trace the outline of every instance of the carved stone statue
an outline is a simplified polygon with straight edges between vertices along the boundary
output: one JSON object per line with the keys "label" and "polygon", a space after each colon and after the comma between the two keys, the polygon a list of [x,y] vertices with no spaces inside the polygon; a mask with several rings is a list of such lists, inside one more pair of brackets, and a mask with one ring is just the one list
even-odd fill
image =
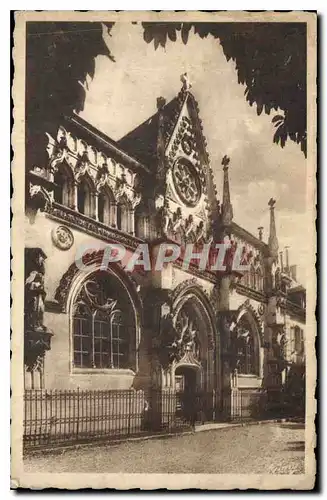
{"label": "carved stone statue", "polygon": [[[44,253],[41,249],[27,249],[30,250],[34,250],[34,264],[25,280],[25,305],[27,325],[31,328],[43,331],[46,329],[43,324],[44,306],[44,299],[46,294],[44,288],[44,262],[46,257]],[[29,252],[30,256],[33,252]]]}
{"label": "carved stone statue", "polygon": [[197,227],[195,233],[195,241],[198,242],[199,242],[204,238],[205,234],[205,228],[203,220],[202,222],[201,220]]}
{"label": "carved stone statue", "polygon": [[44,324],[44,302],[46,294],[44,286],[44,277],[45,269],[44,264],[46,257],[45,253],[39,248],[27,248],[25,251],[25,299],[24,308],[25,312],[24,325],[24,347],[25,363],[29,370],[33,370],[36,366],[42,366],[41,359],[44,357],[45,351],[50,349],[50,342],[52,334]]}
{"label": "carved stone statue", "polygon": [[191,89],[192,85],[188,76],[187,73],[183,73],[180,78],[183,85],[182,89],[185,91],[187,91]]}
{"label": "carved stone statue", "polygon": [[175,213],[174,211],[173,218],[172,229],[175,234],[182,225],[183,221],[181,209],[179,206],[176,211]]}
{"label": "carved stone statue", "polygon": [[169,203],[167,199],[165,199],[163,205],[159,211],[158,214],[158,227],[159,231],[162,236],[167,236],[168,231],[170,223],[169,207]]}
{"label": "carved stone statue", "polygon": [[187,220],[186,219],[185,230],[185,237],[187,238],[192,232],[194,228],[194,223],[192,214],[191,216],[190,214]]}

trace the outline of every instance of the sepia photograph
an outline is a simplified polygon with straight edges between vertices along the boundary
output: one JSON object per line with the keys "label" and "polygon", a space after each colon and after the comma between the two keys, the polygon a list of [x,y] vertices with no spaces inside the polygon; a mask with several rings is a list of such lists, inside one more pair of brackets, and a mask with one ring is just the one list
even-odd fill
{"label": "sepia photograph", "polygon": [[274,13],[226,12],[16,12],[14,36],[13,132],[12,327],[12,488],[208,489],[313,489],[315,480],[316,290],[316,14],[305,12]]}

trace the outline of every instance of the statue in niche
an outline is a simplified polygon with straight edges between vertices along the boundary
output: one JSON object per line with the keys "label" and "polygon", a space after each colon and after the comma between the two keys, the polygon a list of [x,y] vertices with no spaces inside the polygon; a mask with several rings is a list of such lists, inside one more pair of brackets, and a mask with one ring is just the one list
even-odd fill
{"label": "statue in niche", "polygon": [[44,280],[45,268],[44,264],[46,257],[45,253],[39,248],[27,248],[25,251],[25,299],[24,308],[25,312],[24,325],[24,355],[25,363],[29,371],[42,368],[45,351],[50,349],[51,338],[53,334],[44,324],[44,302],[46,294],[44,284]]}
{"label": "statue in niche", "polygon": [[162,236],[167,236],[168,231],[170,223],[169,208],[169,203],[167,199],[165,199],[163,205],[160,209],[158,213],[158,228]]}
{"label": "statue in niche", "polygon": [[179,206],[176,211],[173,215],[172,229],[174,233],[177,233],[178,229],[182,226],[183,221],[181,209]]}
{"label": "statue in niche", "polygon": [[34,248],[32,249],[25,249],[28,251],[26,257],[26,267],[25,267],[27,274],[25,281],[25,300],[26,320],[27,326],[41,332],[47,329],[43,326],[44,307],[44,300],[46,295],[44,287],[44,277],[45,269],[44,264],[46,256],[42,250],[38,248]]}
{"label": "statue in niche", "polygon": [[201,220],[196,229],[195,235],[195,238],[196,242],[199,242],[204,238],[205,234],[205,228],[203,220],[202,222]]}

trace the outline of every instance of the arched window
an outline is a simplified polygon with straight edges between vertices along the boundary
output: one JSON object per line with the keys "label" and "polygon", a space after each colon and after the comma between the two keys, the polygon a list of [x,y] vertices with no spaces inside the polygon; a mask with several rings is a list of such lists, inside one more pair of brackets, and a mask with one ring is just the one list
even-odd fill
{"label": "arched window", "polygon": [[258,375],[258,347],[255,341],[255,333],[252,326],[246,317],[242,316],[239,322],[236,327],[236,347],[236,366],[239,374],[247,374],[245,375],[253,374]]}
{"label": "arched window", "polygon": [[251,286],[250,285],[250,275],[249,271],[245,271],[245,272],[241,279],[241,284],[247,287]]}
{"label": "arched window", "polygon": [[263,291],[263,276],[262,272],[261,267],[258,267],[256,271],[256,287],[255,285],[256,290],[261,291]]}
{"label": "arched window", "polygon": [[124,202],[119,202],[117,206],[117,228],[121,230],[121,231],[128,232],[129,230],[129,215],[128,204]]}
{"label": "arched window", "polygon": [[110,192],[106,190],[102,190],[98,195],[98,220],[103,223],[110,226],[116,226],[116,221],[113,197]]}
{"label": "arched window", "polygon": [[92,199],[90,186],[86,180],[87,179],[82,179],[78,186],[77,191],[77,207],[79,212],[83,214],[88,216],[92,216],[92,208],[91,203]]}
{"label": "arched window", "polygon": [[256,287],[256,274],[254,266],[251,266],[250,271],[250,281],[249,286],[253,289],[257,288]]}
{"label": "arched window", "polygon": [[73,366],[79,368],[135,368],[136,340],[136,329],[132,304],[126,291],[116,277],[103,271],[99,271],[84,282],[78,295],[74,302],[72,323],[73,327]]}
{"label": "arched window", "polygon": [[140,238],[144,238],[145,239],[150,237],[150,219],[148,215],[136,213],[135,216],[136,236]]}
{"label": "arched window", "polygon": [[54,200],[58,203],[66,206],[70,206],[71,204],[72,178],[72,174],[71,176],[68,171],[64,166],[65,165],[60,165],[57,171],[54,175]]}
{"label": "arched window", "polygon": [[92,366],[92,315],[90,310],[85,304],[77,302],[74,310],[73,321],[73,333],[74,355],[74,365],[80,367],[88,367]]}

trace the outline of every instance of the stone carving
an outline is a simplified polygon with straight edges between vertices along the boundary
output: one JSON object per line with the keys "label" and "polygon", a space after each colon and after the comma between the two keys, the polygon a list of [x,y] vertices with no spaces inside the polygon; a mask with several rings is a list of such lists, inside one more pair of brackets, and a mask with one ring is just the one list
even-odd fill
{"label": "stone carving", "polygon": [[98,168],[96,178],[96,188],[98,192],[106,185],[108,180],[109,174],[108,164],[105,162],[99,167]]}
{"label": "stone carving", "polygon": [[89,174],[89,160],[87,151],[85,149],[82,154],[78,156],[77,162],[75,166],[75,178],[76,182],[80,182],[80,181],[84,175]]}
{"label": "stone carving", "polygon": [[122,172],[121,178],[117,178],[116,181],[115,189],[115,193],[117,200],[121,199],[123,196],[127,194],[127,184],[126,175],[123,173]]}
{"label": "stone carving", "polygon": [[163,203],[163,205],[159,210],[157,214],[157,228],[160,236],[167,236],[168,231],[170,223],[169,201],[166,198]]}
{"label": "stone carving", "polygon": [[187,352],[192,352],[195,359],[199,360],[200,356],[200,347],[198,338],[199,332],[196,320],[191,318],[186,312],[182,311],[177,319],[176,325],[177,337],[175,343],[177,350],[177,358],[181,359],[183,355]]}
{"label": "stone carving", "polygon": [[198,242],[199,242],[204,239],[206,231],[205,230],[205,226],[203,221],[200,221],[200,222],[197,227],[195,233],[195,241]]}
{"label": "stone carving", "polygon": [[39,369],[42,365],[41,361],[45,354],[45,351],[50,349],[51,338],[53,334],[43,323],[44,317],[44,302],[46,294],[44,286],[44,276],[45,270],[44,263],[46,256],[42,249],[38,248],[25,248],[25,280],[24,319],[24,352],[25,364],[30,371],[34,370],[38,365]]}
{"label": "stone carving", "polygon": [[285,328],[281,328],[283,329],[279,330],[273,335],[272,344],[273,353],[276,360],[278,360],[280,365],[280,369],[283,369],[287,364],[287,345],[288,343],[285,332]]}
{"label": "stone carving", "polygon": [[200,345],[198,339],[198,329],[194,320],[190,319],[188,315],[183,310],[177,319],[176,324],[174,322],[174,317],[170,310],[161,318],[160,329],[160,336],[154,340],[154,346],[157,350],[158,356],[164,369],[166,369],[174,362],[179,362],[185,355],[191,355],[191,358],[198,362],[200,357]]}
{"label": "stone carving", "polygon": [[188,76],[187,73],[183,73],[180,78],[183,85],[182,90],[185,91],[189,91],[191,89],[192,85]]}
{"label": "stone carving", "polygon": [[61,225],[53,229],[51,234],[54,245],[58,248],[62,250],[67,250],[71,248],[74,242],[74,237],[72,232],[68,227]]}
{"label": "stone carving", "polygon": [[192,152],[193,146],[192,142],[191,137],[185,136],[184,137],[181,142],[181,146],[183,150],[184,153],[189,156]]}
{"label": "stone carving", "polygon": [[37,185],[30,183],[29,190],[29,206],[34,212],[41,211],[45,211],[49,207],[51,207],[52,201],[51,197],[49,193],[43,186]]}
{"label": "stone carving", "polygon": [[172,232],[176,234],[179,229],[183,224],[183,221],[181,209],[179,206],[176,211],[177,212],[174,212],[172,220]]}
{"label": "stone carving", "polygon": [[128,248],[135,249],[141,240],[131,235],[126,235],[110,227],[104,227],[97,222],[75,211],[65,207],[52,206],[46,209],[48,215],[53,219],[61,222],[65,221],[78,229],[82,229],[91,236],[95,236],[105,241],[112,241],[113,238],[124,245]]}
{"label": "stone carving", "polygon": [[261,318],[264,314],[265,309],[263,304],[260,304],[258,307],[258,314]]}
{"label": "stone carving", "polygon": [[190,214],[185,223],[185,238],[187,239],[192,236],[193,232],[194,234],[194,229],[195,225],[194,222],[192,214],[191,216]]}

